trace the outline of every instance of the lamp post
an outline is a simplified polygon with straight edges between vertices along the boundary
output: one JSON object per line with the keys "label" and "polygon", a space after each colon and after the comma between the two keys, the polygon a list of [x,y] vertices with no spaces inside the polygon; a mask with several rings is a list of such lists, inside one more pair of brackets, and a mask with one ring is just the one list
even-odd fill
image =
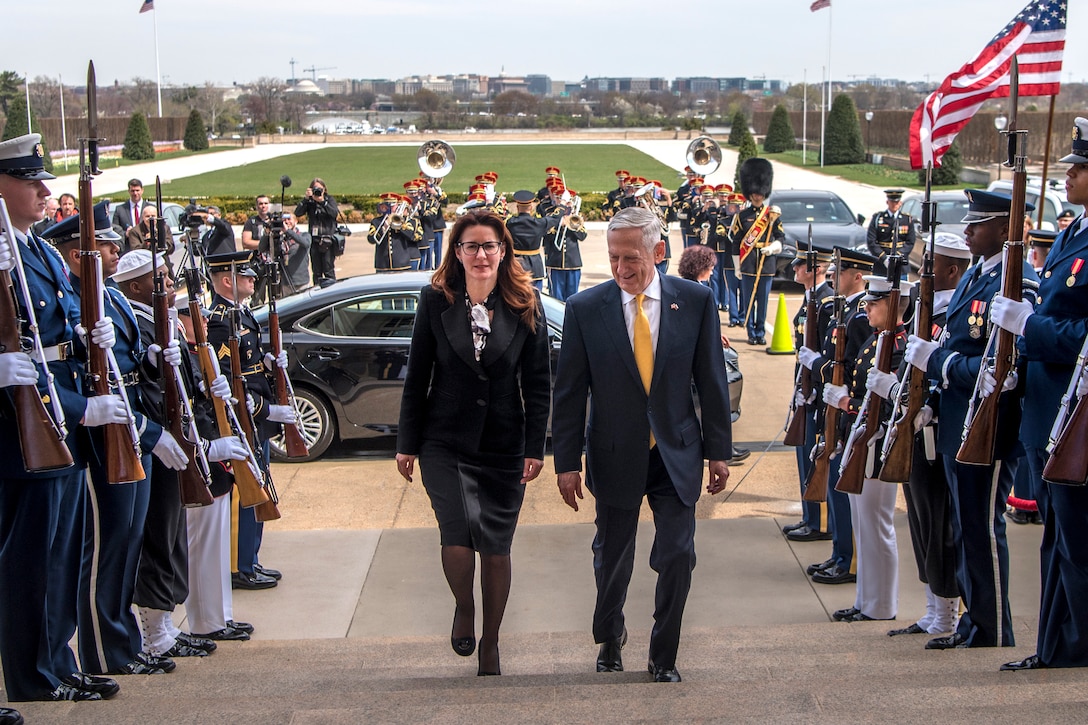
{"label": "lamp post", "polygon": [[[994,120],[994,125],[999,134],[1005,130],[1009,121],[1004,114],[996,116]],[[1002,168],[1002,161],[1000,158],[997,163],[998,165],[998,180],[1001,180]]]}
{"label": "lamp post", "polygon": [[867,123],[866,152],[866,159],[871,162],[872,159],[871,154],[871,122],[874,116],[873,111],[867,111],[865,114],[865,119]]}

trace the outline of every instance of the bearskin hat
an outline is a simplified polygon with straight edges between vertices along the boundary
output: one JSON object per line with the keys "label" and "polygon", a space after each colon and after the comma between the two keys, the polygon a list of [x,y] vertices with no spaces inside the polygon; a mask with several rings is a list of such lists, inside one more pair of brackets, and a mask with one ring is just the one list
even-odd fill
{"label": "bearskin hat", "polygon": [[745,196],[749,197],[753,194],[759,194],[767,198],[772,192],[773,170],[771,163],[767,159],[755,157],[746,160],[741,166],[739,173],[740,187]]}

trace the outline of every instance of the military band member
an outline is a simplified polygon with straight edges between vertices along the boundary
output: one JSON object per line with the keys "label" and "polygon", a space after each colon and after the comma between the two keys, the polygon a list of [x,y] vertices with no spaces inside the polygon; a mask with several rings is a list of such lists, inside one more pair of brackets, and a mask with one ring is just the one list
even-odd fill
{"label": "military band member", "polygon": [[678,188],[672,200],[674,207],[675,218],[679,221],[683,248],[699,243],[698,227],[694,217],[694,212],[703,182],[697,173],[688,166],[684,170],[685,181]]}
{"label": "military band member", "polygon": [[610,219],[619,209],[619,203],[625,194],[625,184],[626,180],[630,175],[627,170],[617,170],[615,174],[617,181],[617,188],[611,190],[607,195],[606,200],[602,208],[603,213],[606,220]]}
{"label": "military band member", "polygon": [[[776,255],[782,251],[782,244],[785,234],[775,207],[766,208],[766,200],[772,190],[773,168],[768,160],[756,157],[746,160],[739,170],[741,188],[750,205],[737,212],[730,229],[733,255],[740,259],[733,262],[740,269],[741,277],[740,303],[750,345],[766,345],[765,330],[768,300],[772,280],[776,271]],[[749,233],[758,221],[767,225],[749,240]]]}
{"label": "military band member", "polygon": [[[231,336],[231,316],[234,308],[238,308],[240,325],[238,329],[240,364],[247,394],[253,401],[253,418],[259,447],[254,451],[266,471],[270,454],[269,439],[282,432],[281,424],[297,422],[293,406],[276,404],[270,376],[274,366],[287,367],[287,352],[282,350],[277,358],[265,352],[260,344],[261,328],[246,303],[252,295],[256,273],[248,263],[251,255],[248,251],[212,257],[207,260],[214,293],[212,299],[208,324],[208,342],[218,357],[221,370],[229,370],[231,363],[229,340]],[[252,508],[241,508],[235,501],[232,505],[237,509],[236,549],[237,557],[233,567],[232,588],[261,589],[276,586],[280,577],[279,571],[262,566],[258,560],[263,531],[263,522],[257,521]]]}
{"label": "military band member", "polygon": [[[1088,259],[1088,239],[1083,212],[1058,235],[1043,267],[1038,306],[1034,309],[1013,300],[995,300],[990,315],[994,324],[1021,336],[1019,346],[1026,364],[1021,435],[1044,528],[1040,553],[1042,587],[1035,655],[1002,666],[1014,670],[1048,667],[1082,667],[1088,665],[1088,611],[1083,604],[1088,596],[1088,491],[1084,486],[1052,484],[1041,477],[1049,455],[1046,450],[1050,433],[1088,331],[1088,273],[1083,269]],[[1088,205],[1088,118],[1075,118],[1071,153],[1060,160],[1070,165],[1066,172],[1066,193],[1070,204]],[[1075,393],[1082,397],[1087,391],[1082,383]]]}
{"label": "military band member", "polygon": [[671,246],[669,238],[669,223],[676,220],[676,213],[672,203],[671,193],[661,187],[660,182],[642,177],[632,177],[627,180],[628,184],[624,191],[630,191],[620,202],[620,209],[638,206],[642,206],[654,212],[658,216],[662,240],[665,244],[665,251],[664,258],[655,265],[660,274],[666,274],[671,256]]}
{"label": "military band member", "polygon": [[545,266],[541,253],[548,225],[548,220],[535,215],[533,208],[535,198],[531,191],[519,190],[512,195],[516,206],[516,214],[506,220],[506,226],[512,237],[514,252],[523,268],[532,275],[533,285],[542,292],[545,276]]}
{"label": "military band member", "polygon": [[[905,357],[910,364],[926,371],[929,379],[937,383],[937,394],[930,407],[938,420],[937,450],[942,456],[954,506],[956,544],[960,554],[957,576],[966,611],[953,634],[929,640],[926,649],[1014,645],[1008,597],[1008,548],[1004,521],[1005,503],[1010,492],[1016,461],[1024,455],[1018,436],[1020,417],[1020,394],[1011,391],[1001,396],[996,432],[995,461],[989,466],[956,463],[967,409],[974,394],[990,332],[987,317],[995,296],[999,296],[1003,278],[1002,250],[1009,233],[1010,217],[1011,197],[995,193],[967,189],[969,212],[964,218],[966,242],[972,254],[982,259],[965,273],[949,303],[944,333],[939,341],[928,342],[911,335]],[[1039,279],[1026,261],[1023,265],[1023,293],[1033,306]]]}
{"label": "military band member", "polygon": [[424,265],[425,257],[430,249],[430,237],[426,232],[422,219],[424,198],[421,184],[419,179],[413,179],[403,184],[404,193],[403,197],[407,218],[414,221],[418,228],[419,233],[415,243],[409,247],[410,258],[410,266],[411,270],[428,269]]}
{"label": "military band member", "polygon": [[563,302],[578,291],[580,283],[582,262],[580,251],[580,243],[585,240],[587,234],[582,217],[573,214],[573,199],[577,196],[575,191],[565,190],[564,201],[546,218],[547,224],[544,236],[545,264],[548,271],[550,295]]}
{"label": "military band member", "polygon": [[[856,360],[863,344],[873,333],[862,305],[862,297],[865,291],[865,275],[871,273],[882,274],[886,271],[874,257],[838,246],[839,264],[835,277],[836,293],[844,298],[844,380],[849,380]],[[839,476],[839,457],[832,457],[827,491],[828,519],[832,534],[832,552],[828,560],[808,566],[806,571],[815,583],[842,584],[856,581],[856,565],[851,516],[851,509],[848,494],[834,490]],[[837,328],[830,324],[818,352],[801,346],[798,352],[798,362],[813,371],[813,383],[818,384],[816,400],[824,400],[826,387],[831,383],[835,353]],[[839,419],[838,440],[844,444],[849,431],[845,420]],[[821,310],[819,314],[831,316],[833,310]],[[822,417],[818,417],[818,431],[822,431]],[[834,445],[834,441],[823,441],[823,445]]]}
{"label": "military band member", "polygon": [[546,176],[544,186],[539,189],[535,198],[538,203],[544,202],[550,196],[550,185],[556,181],[561,181],[561,171],[558,167],[550,166],[545,169]]}
{"label": "military band member", "polygon": [[375,246],[374,266],[377,272],[407,271],[412,268],[413,257],[418,261],[418,244],[422,237],[423,232],[418,220],[405,214],[404,210],[407,205],[404,197],[395,193],[383,193],[378,208],[378,216],[373,219],[366,240]]}
{"label": "military band member", "polygon": [[442,241],[446,224],[444,217],[444,212],[448,199],[441,187],[442,177],[419,179],[421,202],[419,217],[425,244],[420,246],[421,252],[420,268],[427,270],[436,268],[441,259]]}
{"label": "military band member", "polygon": [[[892,254],[893,249],[905,259],[909,259],[916,239],[916,231],[913,218],[901,210],[903,189],[885,189],[887,208],[873,215],[868,228],[867,241],[869,252],[886,264],[888,255]],[[903,269],[904,279],[906,274],[906,268]]]}

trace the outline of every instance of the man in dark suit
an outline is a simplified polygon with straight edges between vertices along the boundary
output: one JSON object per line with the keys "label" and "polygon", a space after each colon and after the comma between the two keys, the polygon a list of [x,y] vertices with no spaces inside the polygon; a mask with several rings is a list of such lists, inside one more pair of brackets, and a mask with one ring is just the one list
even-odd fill
{"label": "man in dark suit", "polygon": [[149,204],[142,199],[143,191],[143,184],[138,178],[132,178],[128,183],[129,200],[125,203],[116,205],[113,212],[112,223],[113,228],[123,239],[128,230],[140,222],[142,210]]}
{"label": "man in dark suit", "polygon": [[[635,537],[642,498],[646,497],[654,513],[657,534],[649,562],[658,575],[654,626],[650,638],[649,669],[656,682],[680,682],[675,665],[682,616],[694,566],[695,502],[699,499],[704,457],[710,460],[708,490],[712,495],[724,490],[732,448],[729,402],[717,307],[708,287],[658,274],[655,268],[665,253],[657,215],[641,207],[618,211],[609,224],[606,241],[614,280],[572,296],[567,303],[553,405],[553,448],[559,488],[565,502],[576,510],[581,497],[581,454],[586,451],[586,485],[596,498],[597,530],[593,545],[597,598],[593,621],[594,639],[601,644],[597,671],[622,671],[621,649],[626,641],[623,608],[633,567]],[[701,424],[690,391],[694,380],[702,407]],[[586,399],[590,400],[588,430],[586,423]]]}

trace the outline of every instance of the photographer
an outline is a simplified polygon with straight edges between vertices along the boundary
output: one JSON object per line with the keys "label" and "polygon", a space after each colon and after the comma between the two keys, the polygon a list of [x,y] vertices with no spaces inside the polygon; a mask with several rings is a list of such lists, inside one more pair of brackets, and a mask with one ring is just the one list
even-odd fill
{"label": "photographer", "polygon": [[[309,262],[312,239],[310,234],[298,228],[296,219],[290,212],[284,212],[282,216],[283,223],[282,254],[282,270],[285,293],[294,294],[310,285],[310,277]],[[271,260],[270,233],[265,229],[260,238],[258,256],[262,261]]]}
{"label": "photographer", "polygon": [[222,219],[220,209],[215,206],[209,206],[204,216],[204,224],[201,238],[204,254],[210,256],[232,252],[236,251],[235,237],[233,229],[229,223]]}
{"label": "photographer", "polygon": [[295,209],[295,216],[299,218],[306,215],[312,240],[310,256],[314,284],[323,287],[331,285],[335,280],[335,258],[343,253],[343,237],[338,234],[337,227],[338,206],[334,198],[328,194],[325,182],[319,178],[314,178],[306,191],[305,196]]}
{"label": "photographer", "polygon": [[248,218],[243,227],[241,240],[242,248],[246,250],[258,250],[262,235],[269,222],[271,206],[270,196],[264,195],[256,196],[255,205],[257,214]]}

